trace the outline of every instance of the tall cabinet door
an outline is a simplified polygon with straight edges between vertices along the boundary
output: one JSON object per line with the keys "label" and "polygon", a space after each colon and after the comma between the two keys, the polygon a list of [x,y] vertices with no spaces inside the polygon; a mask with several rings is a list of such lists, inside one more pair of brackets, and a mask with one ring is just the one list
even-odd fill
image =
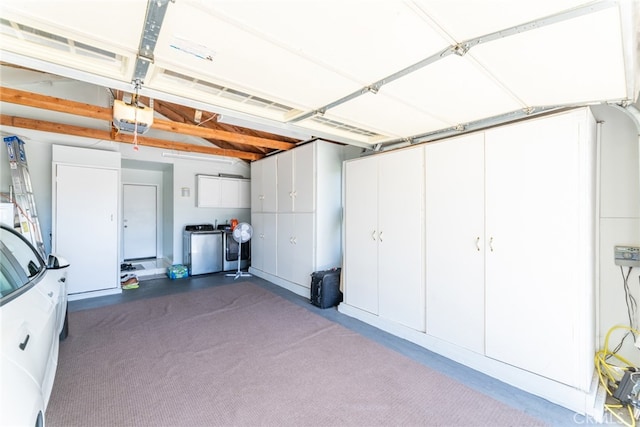
{"label": "tall cabinet door", "polygon": [[343,273],[345,286],[344,299],[347,304],[374,314],[378,314],[378,221],[377,217],[378,207],[378,197],[377,193],[378,179],[377,158],[373,157],[344,163],[345,191],[345,205],[344,224],[345,240]]}
{"label": "tall cabinet door", "polygon": [[316,166],[316,149],[317,145],[310,143],[297,148],[294,153],[293,181],[294,201],[294,212],[315,212],[315,188]]}
{"label": "tall cabinet door", "polygon": [[582,269],[589,267],[581,257],[581,217],[591,214],[579,201],[585,195],[580,184],[579,127],[572,115],[562,115],[487,131],[486,136],[486,227],[489,250],[486,259],[486,352],[488,356],[562,382],[585,389],[591,377],[579,375],[586,370],[580,362],[593,351],[580,343],[589,342],[584,333],[586,318],[585,296],[591,284],[577,280]]}
{"label": "tall cabinet door", "polygon": [[252,224],[254,232],[251,242],[252,247],[251,258],[251,262],[252,266],[267,273],[275,275],[277,270],[276,225],[276,214],[268,213],[254,213],[251,217]]}
{"label": "tall cabinet door", "polygon": [[55,198],[55,251],[63,255],[70,263],[68,282],[68,293],[73,294],[114,288],[119,285],[118,276],[118,170],[66,165],[56,165]]}
{"label": "tall cabinet door", "polygon": [[277,212],[293,212],[293,207],[294,187],[293,180],[294,150],[290,150],[279,154],[277,158]]}
{"label": "tall cabinet door", "polygon": [[251,208],[253,212],[276,212],[277,208],[277,174],[276,170],[277,164],[275,155],[255,162],[251,163],[251,186],[250,190],[251,194]]}
{"label": "tall cabinet door", "polygon": [[281,153],[278,157],[277,173],[278,191],[278,199],[277,204],[278,208],[278,212],[313,212],[315,209],[315,194],[314,190],[315,168],[315,144],[306,144],[295,149]]}
{"label": "tall cabinet door", "polygon": [[[426,332],[433,336],[479,353],[484,353],[484,265],[485,249],[484,226],[484,134],[480,133],[441,142],[428,144],[425,148],[426,222],[426,273],[427,319]],[[459,321],[462,313],[465,322]]]}
{"label": "tall cabinet door", "polygon": [[424,233],[424,212],[423,208],[424,192],[424,163],[423,147],[413,148],[379,156],[378,173],[378,256],[379,312],[380,316],[420,331],[424,331],[425,318],[424,269],[423,251]]}

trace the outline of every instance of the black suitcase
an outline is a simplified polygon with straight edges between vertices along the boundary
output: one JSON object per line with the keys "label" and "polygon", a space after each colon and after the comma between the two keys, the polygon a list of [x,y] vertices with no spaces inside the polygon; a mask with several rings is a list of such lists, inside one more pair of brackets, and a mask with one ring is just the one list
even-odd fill
{"label": "black suitcase", "polygon": [[311,291],[310,302],[314,305],[323,309],[333,307],[339,304],[342,300],[342,293],[340,290],[340,268],[335,268],[333,269],[315,272],[311,273]]}

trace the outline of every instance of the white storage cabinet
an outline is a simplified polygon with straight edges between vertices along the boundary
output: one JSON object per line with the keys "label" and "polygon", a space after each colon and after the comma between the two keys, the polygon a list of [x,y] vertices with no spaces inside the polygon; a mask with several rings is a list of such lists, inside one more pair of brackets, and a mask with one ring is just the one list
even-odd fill
{"label": "white storage cabinet", "polygon": [[[595,255],[595,122],[588,108],[552,115],[424,145],[424,190],[397,181],[406,171],[408,162],[398,162],[386,169],[379,169],[389,154],[347,162],[345,189],[346,246],[345,251],[345,299],[339,310],[574,411],[593,415],[597,382],[593,382],[595,342],[594,277]],[[386,264],[389,259],[407,269],[415,268],[412,259],[394,259],[392,255],[380,256],[387,233],[371,248],[375,235],[369,235],[370,242],[356,234],[386,229],[382,212],[402,202],[385,199],[394,190],[409,191],[408,199],[424,197],[425,209],[424,230],[425,250],[420,266],[425,271],[426,329],[423,333],[383,311],[385,287],[404,294],[406,312],[414,312],[416,305],[411,303],[411,289],[397,285],[408,280],[401,268]],[[396,215],[397,229],[420,227],[402,220],[410,209]],[[406,254],[418,250],[409,243],[402,249],[399,242],[396,250]],[[380,184],[383,180],[390,183],[386,188]],[[376,274],[370,270],[378,262]],[[379,171],[375,178],[376,157]]]}
{"label": "white storage cabinet", "polygon": [[424,160],[422,147],[418,147],[345,162],[345,270],[345,303],[419,331],[425,331],[425,299],[423,249],[424,239]]}
{"label": "white storage cabinet", "polygon": [[70,263],[68,279],[68,290],[70,300],[121,292],[119,277],[119,221],[120,153],[115,152],[54,145],[52,149],[52,252],[62,254]]}
{"label": "white storage cabinet", "polygon": [[[341,183],[342,147],[337,144],[318,140],[285,152],[252,163],[252,219],[254,223],[254,236],[252,240],[252,261],[251,272],[305,297],[310,297],[310,276],[312,272],[341,266]],[[273,211],[273,216],[265,215]],[[272,237],[275,231],[275,241]]]}
{"label": "white storage cabinet", "polygon": [[207,175],[197,175],[197,207],[203,207],[226,208],[250,208],[251,199],[250,196],[250,180],[246,179],[213,176]]}

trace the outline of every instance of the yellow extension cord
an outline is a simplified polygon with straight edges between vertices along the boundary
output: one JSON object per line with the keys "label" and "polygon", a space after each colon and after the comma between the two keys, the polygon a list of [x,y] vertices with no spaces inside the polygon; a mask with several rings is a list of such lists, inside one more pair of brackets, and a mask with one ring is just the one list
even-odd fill
{"label": "yellow extension cord", "polygon": [[[611,333],[615,330],[622,329],[629,331],[640,336],[640,332],[635,329],[625,326],[618,325],[610,328],[605,337],[604,348],[596,352],[595,357],[595,365],[601,385],[605,388],[609,396],[613,396],[613,391],[609,388],[609,383],[615,383],[620,381],[628,367],[633,365],[627,359],[617,354],[610,352],[608,344]],[[624,405],[620,404],[604,404],[605,409],[624,425],[628,427],[636,427],[636,420],[634,416],[634,412],[631,404]],[[629,423],[614,411],[624,406],[627,407],[631,422]],[[612,357],[616,358],[625,367],[621,367],[608,363],[607,359]]]}

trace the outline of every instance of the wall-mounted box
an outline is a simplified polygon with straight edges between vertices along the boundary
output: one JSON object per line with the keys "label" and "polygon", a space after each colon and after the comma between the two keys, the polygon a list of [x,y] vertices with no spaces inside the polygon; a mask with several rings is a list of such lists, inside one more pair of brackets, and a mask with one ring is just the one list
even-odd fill
{"label": "wall-mounted box", "polygon": [[640,267],[640,248],[636,247],[624,246],[614,246],[614,256],[615,264],[621,266]]}

